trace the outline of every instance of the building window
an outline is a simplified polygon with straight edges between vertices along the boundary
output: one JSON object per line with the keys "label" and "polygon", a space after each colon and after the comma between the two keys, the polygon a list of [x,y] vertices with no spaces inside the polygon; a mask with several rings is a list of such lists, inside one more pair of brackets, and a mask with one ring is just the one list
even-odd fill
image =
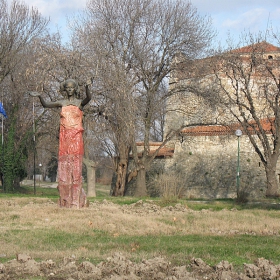
{"label": "building window", "polygon": [[273,59],[273,56],[272,55],[268,55],[268,59]]}

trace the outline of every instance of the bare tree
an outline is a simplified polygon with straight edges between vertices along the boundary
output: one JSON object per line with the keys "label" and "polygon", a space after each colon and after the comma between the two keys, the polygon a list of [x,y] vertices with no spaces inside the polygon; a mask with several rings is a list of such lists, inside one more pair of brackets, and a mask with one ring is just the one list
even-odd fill
{"label": "bare tree", "polygon": [[[80,95],[84,94],[83,90],[85,82],[86,82],[93,76],[92,72],[96,70],[89,68],[86,60],[82,53],[73,50],[71,46],[65,47],[61,41],[60,34],[57,33],[38,40],[32,45],[33,54],[32,59],[28,64],[28,68],[26,71],[26,76],[29,81],[28,90],[33,91],[43,91],[46,96],[53,101],[63,98],[59,89],[61,82],[68,78],[72,78],[78,81],[81,90]],[[57,156],[58,133],[59,113],[59,109],[50,109],[45,111],[44,119],[40,117],[37,127],[37,135],[41,136],[37,142],[37,148],[43,145],[45,150],[48,145],[44,144],[46,138],[52,139],[52,144],[49,148],[53,158]],[[90,148],[86,138],[85,145],[85,153],[83,162],[86,167],[88,183],[88,190],[93,190],[88,194],[91,196],[95,196],[95,183],[94,172],[96,163],[91,157]],[[92,113],[97,111],[92,104]],[[89,115],[85,114],[84,121],[87,123],[86,119]],[[35,104],[39,101],[36,99]]]}
{"label": "bare tree", "polygon": [[[78,48],[88,55],[89,59],[95,57],[95,61],[99,65],[98,77],[99,85],[106,104],[106,115],[114,133],[117,156],[116,168],[117,180],[114,190],[114,195],[124,195],[127,178],[127,168],[130,149],[132,151],[135,169],[138,174],[136,191],[135,195],[140,196],[147,194],[145,176],[150,164],[158,152],[151,154],[149,143],[151,135],[151,130],[156,116],[162,108],[165,99],[169,93],[160,96],[160,90],[164,85],[172,69],[172,59],[178,53],[183,53],[190,58],[201,56],[210,43],[213,35],[209,18],[200,16],[190,2],[181,1],[153,0],[135,0],[131,1],[125,0],[90,0],[85,14],[74,26],[74,38],[79,38]],[[144,151],[139,158],[136,142],[140,140],[144,141]]]}
{"label": "bare tree", "polygon": [[28,154],[31,131],[32,125],[26,117],[28,117],[28,102],[23,94],[24,82],[24,75],[26,67],[28,48],[35,39],[43,35],[46,30],[48,20],[42,17],[36,8],[30,8],[24,4],[14,0],[9,6],[7,1],[1,0],[0,5],[0,70],[1,98],[8,116],[5,122],[4,130],[4,151],[2,155],[1,171],[4,175],[5,185],[6,190],[10,191],[19,186],[19,179],[25,176],[25,165]]}
{"label": "bare tree", "polygon": [[37,37],[42,35],[48,23],[48,20],[42,17],[36,8],[30,8],[26,5],[18,1],[13,1],[9,7],[7,0],[0,0],[0,70],[0,84],[6,76],[15,68],[20,61],[21,57],[21,53],[28,44]]}
{"label": "bare tree", "polygon": [[85,113],[86,117],[84,121],[84,126],[85,130],[84,134],[85,156],[84,154],[83,162],[86,168],[87,172],[87,195],[90,197],[96,197],[96,168],[100,167],[100,163],[106,156],[106,151],[104,151],[104,147],[106,144],[106,138],[104,135],[104,129],[106,130],[104,123],[104,119],[98,117],[100,111],[98,107],[93,101],[91,106],[85,109]]}
{"label": "bare tree", "polygon": [[216,83],[219,87],[219,96],[220,104],[225,107],[227,111],[232,117],[232,121],[237,121],[242,128],[244,134],[246,134],[263,164],[265,170],[267,182],[267,187],[266,196],[271,197],[279,196],[279,189],[276,174],[276,166],[280,151],[280,109],[279,105],[280,91],[280,70],[279,57],[274,55],[275,51],[279,53],[280,49],[273,46],[262,40],[262,37],[255,38],[250,34],[247,41],[248,46],[241,48],[234,48],[215,57],[212,65],[215,65],[214,73],[216,79]]}

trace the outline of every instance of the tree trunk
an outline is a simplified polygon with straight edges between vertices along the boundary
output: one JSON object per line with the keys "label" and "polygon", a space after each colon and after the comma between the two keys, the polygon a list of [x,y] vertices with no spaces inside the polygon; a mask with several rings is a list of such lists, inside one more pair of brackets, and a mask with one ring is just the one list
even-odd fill
{"label": "tree trunk", "polygon": [[87,196],[90,197],[96,197],[96,165],[94,161],[84,158],[83,161],[86,167],[87,177]]}
{"label": "tree trunk", "polygon": [[116,168],[117,178],[116,183],[114,189],[112,193],[113,196],[124,196],[126,184],[127,171],[128,167],[128,163],[130,146],[126,144],[126,141],[119,141],[119,147],[118,145],[119,152],[119,156]]}
{"label": "tree trunk", "polygon": [[20,187],[20,181],[21,181],[19,176],[16,176],[14,179],[14,184],[13,182],[14,189],[18,190]]}
{"label": "tree trunk", "polygon": [[117,179],[115,187],[113,191],[113,196],[123,196],[124,194],[126,182],[127,169],[127,165],[128,161],[125,159],[120,159],[120,160],[117,166]]}
{"label": "tree trunk", "polygon": [[267,167],[265,169],[267,180],[267,185],[266,196],[269,197],[279,197],[279,189],[276,174],[275,168],[271,168]]}
{"label": "tree trunk", "polygon": [[138,170],[138,173],[136,179],[136,189],[134,195],[136,197],[142,197],[147,196],[146,179],[146,172],[145,168],[142,168]]}

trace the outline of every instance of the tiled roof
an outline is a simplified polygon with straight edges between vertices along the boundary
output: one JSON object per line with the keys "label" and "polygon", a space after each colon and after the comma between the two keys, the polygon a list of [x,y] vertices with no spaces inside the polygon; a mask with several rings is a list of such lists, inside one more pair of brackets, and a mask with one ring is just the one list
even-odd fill
{"label": "tiled roof", "polygon": [[[209,75],[213,74],[213,63],[218,65],[220,62],[220,57],[216,56],[206,58],[194,60],[185,60],[181,59],[181,60],[177,62],[175,70],[173,74],[173,79],[170,79],[170,84],[176,83],[183,80],[193,78],[203,78]],[[241,59],[245,60],[249,57],[252,52],[263,54],[267,53],[268,54],[276,53],[280,54],[280,47],[275,46],[265,41],[259,43],[253,44],[236,49],[230,51],[228,54],[240,56]],[[279,68],[278,63],[277,66]]]}
{"label": "tiled roof", "polygon": [[182,130],[181,133],[185,135],[194,136],[208,136],[225,135],[234,134],[234,130],[235,131],[232,127],[228,126],[214,125],[210,125],[212,126],[201,126],[189,127]]}
{"label": "tiled roof", "polygon": [[[230,135],[234,135],[237,129],[241,129],[244,135],[245,134],[240,124],[237,123],[229,125],[214,125],[187,127],[181,131],[182,135],[192,136],[196,137],[201,136],[211,136]],[[158,158],[163,157],[172,157],[174,153],[174,147],[163,146],[159,151],[156,157]],[[273,128],[274,118],[266,119],[260,120],[261,125],[264,130],[269,134]],[[152,155],[163,142],[150,142],[150,148],[149,155]],[[254,135],[254,121],[252,121],[248,130],[249,132],[251,131]],[[143,147],[145,142],[138,142],[137,145],[139,147]],[[143,151],[138,152],[138,157],[142,157]]]}
{"label": "tiled roof", "polygon": [[264,41],[256,44],[254,44],[233,50],[232,52],[239,53],[250,53],[255,50],[255,51],[258,50],[262,52],[280,52],[280,48],[275,46],[271,44],[266,42],[267,41]]}
{"label": "tiled roof", "polygon": [[[163,146],[159,151],[156,157],[168,157],[173,156],[174,152],[174,147],[171,147]],[[149,145],[150,150],[149,153],[150,156],[155,153],[155,152],[162,144],[162,142],[150,142]],[[136,143],[138,147],[142,147],[144,146],[144,142],[140,142]],[[143,151],[141,151],[137,153],[140,158],[143,154]]]}
{"label": "tiled roof", "polygon": [[[162,145],[162,142],[149,142],[149,146],[151,147],[152,146],[158,146]],[[144,142],[137,142],[136,145],[139,146],[144,146]]]}
{"label": "tiled roof", "polygon": [[[237,129],[239,129],[243,130],[240,124],[237,123],[225,126],[221,125],[215,125],[201,126],[189,127],[182,130],[181,133],[185,135],[194,136],[210,136],[229,135],[233,135]],[[269,134],[273,128],[274,119],[272,118],[270,119],[266,119],[260,120],[261,125],[264,130]],[[254,120],[248,124],[251,126],[247,130],[253,134],[254,134],[255,128],[254,130],[255,124]],[[244,131],[243,132],[245,135]]]}

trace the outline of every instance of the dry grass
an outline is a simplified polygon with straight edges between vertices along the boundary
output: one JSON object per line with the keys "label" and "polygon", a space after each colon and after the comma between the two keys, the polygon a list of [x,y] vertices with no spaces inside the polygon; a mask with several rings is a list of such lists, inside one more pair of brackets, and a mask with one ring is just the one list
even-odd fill
{"label": "dry grass", "polygon": [[[79,209],[62,209],[46,198],[1,198],[0,203],[0,254],[8,259],[14,257],[16,253],[26,253],[35,258],[44,259],[60,259],[67,255],[75,255],[79,258],[86,258],[98,261],[118,250],[125,251],[126,254],[130,255],[137,251],[139,246],[138,242],[131,242],[117,245],[115,240],[123,236],[130,238],[148,237],[157,238],[157,236],[171,236],[175,235],[234,236],[246,234],[260,236],[278,236],[280,232],[280,212],[272,210],[231,210],[213,211],[209,210],[195,211],[185,208],[185,211],[175,211],[163,210],[156,206],[155,211],[149,210],[149,205],[139,207],[131,206],[122,206],[111,203],[91,203],[89,208]],[[144,257],[145,252],[139,252],[139,258]]]}

